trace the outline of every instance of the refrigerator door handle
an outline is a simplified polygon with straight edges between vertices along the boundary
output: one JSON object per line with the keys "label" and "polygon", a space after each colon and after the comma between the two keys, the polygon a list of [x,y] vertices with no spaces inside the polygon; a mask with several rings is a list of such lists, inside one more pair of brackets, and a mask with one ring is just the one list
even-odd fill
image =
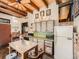
{"label": "refrigerator door handle", "polygon": [[68,40],[72,40],[72,38],[67,38]]}

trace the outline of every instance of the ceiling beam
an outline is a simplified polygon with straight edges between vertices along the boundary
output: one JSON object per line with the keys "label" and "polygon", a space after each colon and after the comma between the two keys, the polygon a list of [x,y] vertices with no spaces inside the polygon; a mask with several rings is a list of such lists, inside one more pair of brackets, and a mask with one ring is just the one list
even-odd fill
{"label": "ceiling beam", "polygon": [[0,11],[10,14],[14,15],[23,16],[23,15],[17,13],[7,9],[0,7]]}
{"label": "ceiling beam", "polygon": [[0,11],[11,15],[19,17],[25,17],[23,15],[13,12],[10,10],[6,9],[2,7],[0,7]]}
{"label": "ceiling beam", "polygon": [[28,12],[33,13],[33,10],[29,9],[30,7],[29,8],[27,7],[23,4],[22,4],[26,9]]}
{"label": "ceiling beam", "polygon": [[0,13],[6,14],[12,16],[14,15],[10,14],[0,11]]}
{"label": "ceiling beam", "polygon": [[26,14],[24,14],[17,12],[19,10],[14,10],[9,8],[8,9],[6,5],[6,7],[1,5],[0,6],[2,8],[7,9],[13,12],[20,14],[24,16],[26,16]]}
{"label": "ceiling beam", "polygon": [[30,3],[29,4],[33,6],[35,9],[39,10],[39,8],[34,2],[30,0]]}
{"label": "ceiling beam", "polygon": [[0,1],[0,3],[6,4],[5,5],[15,9],[19,11],[20,12],[25,13],[23,14],[27,14],[27,12],[14,7],[7,4],[7,3]]}
{"label": "ceiling beam", "polygon": [[47,8],[48,6],[48,4],[46,0],[42,0],[46,6]]}
{"label": "ceiling beam", "polygon": [[16,0],[7,0],[10,1],[12,3],[16,2]]}
{"label": "ceiling beam", "polygon": [[33,10],[32,10],[25,6],[25,8],[26,8],[28,12],[33,13]]}
{"label": "ceiling beam", "polygon": [[14,16],[19,18],[19,17],[11,14],[0,11],[0,13],[6,14],[7,15]]}

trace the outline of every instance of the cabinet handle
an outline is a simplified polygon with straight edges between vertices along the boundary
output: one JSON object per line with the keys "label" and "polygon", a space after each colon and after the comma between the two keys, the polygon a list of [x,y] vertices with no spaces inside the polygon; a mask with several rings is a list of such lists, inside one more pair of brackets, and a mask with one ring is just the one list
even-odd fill
{"label": "cabinet handle", "polygon": [[69,40],[73,40],[71,38],[67,38]]}

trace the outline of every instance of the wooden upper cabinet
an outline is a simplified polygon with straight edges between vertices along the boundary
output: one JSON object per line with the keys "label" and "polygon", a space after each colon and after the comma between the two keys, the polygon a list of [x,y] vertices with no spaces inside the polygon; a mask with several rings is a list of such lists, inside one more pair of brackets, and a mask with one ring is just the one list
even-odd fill
{"label": "wooden upper cabinet", "polygon": [[[70,20],[70,16],[68,15],[72,15],[70,13],[70,5],[68,5],[61,7],[59,10],[59,17],[60,21],[69,21]],[[60,4],[69,2],[71,0],[60,0]]]}
{"label": "wooden upper cabinet", "polygon": [[67,19],[69,12],[70,7],[69,6],[64,6],[66,7],[62,7],[60,10],[60,19]]}

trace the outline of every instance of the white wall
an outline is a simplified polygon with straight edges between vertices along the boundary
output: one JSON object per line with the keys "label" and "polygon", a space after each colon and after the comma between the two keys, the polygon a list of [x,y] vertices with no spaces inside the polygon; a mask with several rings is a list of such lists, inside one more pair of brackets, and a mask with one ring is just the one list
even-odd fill
{"label": "white wall", "polygon": [[28,17],[27,16],[22,18],[17,18],[17,20],[21,23],[28,22]]}
{"label": "white wall", "polygon": [[13,16],[8,15],[1,13],[0,14],[0,18],[2,18],[11,19]]}
{"label": "white wall", "polygon": [[58,9],[59,6],[55,4],[50,4],[49,7],[52,11],[50,16],[49,19],[52,20],[56,20],[55,23],[55,25],[58,25],[59,23],[59,7]]}
{"label": "white wall", "polygon": [[[38,19],[40,20],[36,22],[42,21],[53,20],[59,20],[59,16],[58,9],[58,5],[51,3],[53,4],[49,4],[48,8],[46,7],[40,8],[40,10],[38,11],[35,10],[34,12],[33,10],[33,14],[35,18],[35,14],[38,13],[39,13],[39,18],[34,20],[38,20]],[[46,16],[46,10],[49,10],[47,9],[51,9],[51,15],[50,16]],[[44,15],[41,19],[40,12],[42,11],[44,11],[45,17]]]}
{"label": "white wall", "polygon": [[[35,31],[34,26],[35,28],[34,24],[32,30],[31,28],[31,24],[35,22],[45,21],[50,20],[56,20],[56,24],[58,24],[59,19],[58,15],[59,17],[58,10],[58,5],[52,3],[47,7],[49,8],[44,7],[39,10],[40,11],[35,10],[33,11],[33,15],[32,13],[28,13],[27,17],[28,19],[28,21],[29,25],[28,23],[29,27],[29,32],[31,32]],[[46,10],[50,9],[51,9],[51,15],[50,16],[46,16],[46,11]],[[45,15],[45,16],[41,17],[40,14],[41,11],[44,11]],[[35,14],[39,13],[37,14],[39,14],[39,18],[37,19],[35,19]]]}
{"label": "white wall", "polygon": [[51,9],[51,13],[50,18],[52,20],[59,20],[59,12],[58,8],[59,10],[58,5],[54,4],[50,4],[48,8]]}
{"label": "white wall", "polygon": [[28,16],[28,31],[29,33],[33,33],[34,29],[33,31],[33,25],[31,24],[34,24],[34,15],[30,13],[29,12],[27,18]]}
{"label": "white wall", "polygon": [[21,33],[21,23],[19,21],[16,17],[12,17],[11,20],[11,32],[16,32],[20,31]]}

